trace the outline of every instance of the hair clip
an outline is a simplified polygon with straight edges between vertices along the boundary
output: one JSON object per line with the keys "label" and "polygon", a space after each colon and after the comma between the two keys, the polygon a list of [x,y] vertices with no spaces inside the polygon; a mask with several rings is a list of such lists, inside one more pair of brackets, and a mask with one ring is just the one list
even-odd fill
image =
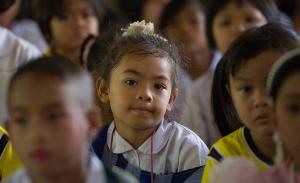
{"label": "hair clip", "polygon": [[157,34],[155,34],[154,26],[152,22],[148,22],[148,23],[144,20],[140,21],[137,21],[130,24],[129,25],[127,28],[121,28],[121,31],[123,31],[122,36],[126,36],[138,33],[140,33],[153,36],[158,38],[166,42],[168,42],[167,39],[166,39],[161,36]]}

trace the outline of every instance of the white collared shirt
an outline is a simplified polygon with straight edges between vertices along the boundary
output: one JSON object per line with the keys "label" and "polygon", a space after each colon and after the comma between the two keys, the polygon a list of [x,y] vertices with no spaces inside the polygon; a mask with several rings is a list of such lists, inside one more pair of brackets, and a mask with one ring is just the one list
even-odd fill
{"label": "white collared shirt", "polygon": [[35,47],[29,43],[22,39],[16,36],[8,30],[0,26],[0,126],[7,117],[6,101],[8,86],[9,81],[11,76],[17,69],[21,65],[25,63],[30,59],[37,57],[41,55],[40,51]]}
{"label": "white collared shirt", "polygon": [[186,97],[186,103],[183,109],[180,120],[183,125],[193,130],[209,147],[217,141],[221,136],[221,135],[215,122],[212,110],[211,97],[211,92],[214,73],[215,68],[221,57],[221,53],[215,52],[212,63],[210,69],[199,78],[193,82],[187,90]]}
{"label": "white collared shirt", "polygon": [[[204,143],[196,134],[187,128],[175,122],[169,122],[163,121],[160,125],[156,132],[153,135],[153,172],[158,174],[161,173],[178,172],[186,170],[205,165],[206,159],[208,152],[207,146]],[[114,133],[112,145],[112,152],[116,154],[122,154],[127,161],[132,165],[143,170],[151,172],[151,137],[148,138],[138,149],[134,149],[124,138],[120,136],[117,128]],[[108,130],[107,137],[107,143],[110,147],[111,142],[113,130],[115,127],[114,121],[110,126]]]}
{"label": "white collared shirt", "polygon": [[[86,181],[84,182],[87,183],[106,183],[106,176],[104,168],[102,162],[94,155],[92,155],[91,158],[90,165],[89,163],[89,168]],[[15,173],[10,177],[6,180],[3,181],[3,183],[32,183],[32,181],[26,170],[27,169],[21,169]]]}

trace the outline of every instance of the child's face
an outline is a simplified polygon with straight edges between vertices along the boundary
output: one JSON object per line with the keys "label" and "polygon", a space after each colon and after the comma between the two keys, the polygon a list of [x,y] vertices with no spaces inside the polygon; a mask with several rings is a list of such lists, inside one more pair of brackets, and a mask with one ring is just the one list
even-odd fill
{"label": "child's face", "polygon": [[175,99],[174,94],[172,91],[172,66],[166,58],[160,58],[152,56],[139,56],[125,55],[117,66],[112,71],[107,92],[114,118],[119,130],[146,130],[153,131],[158,125],[162,121],[167,110],[171,110],[172,105]]}
{"label": "child's face", "polygon": [[275,111],[276,125],[277,129],[281,135],[284,144],[288,152],[297,163],[298,167],[300,164],[300,158],[299,154],[300,150],[300,138],[299,134],[300,128],[300,87],[299,83],[300,79],[300,70],[287,78],[281,86],[277,97],[277,101],[275,105]]}
{"label": "child's face", "polygon": [[240,6],[233,1],[230,2],[215,16],[212,27],[213,35],[217,48],[221,53],[225,53],[228,48],[233,40],[239,35],[250,28],[257,27],[261,26],[267,23],[267,21],[263,14],[256,8],[249,3],[245,3]]}
{"label": "child's face", "polygon": [[281,53],[280,51],[273,50],[269,50],[263,52],[255,57],[248,60],[247,62],[240,66],[239,70],[236,72],[235,76],[230,75],[229,82],[229,91],[235,108],[241,121],[245,126],[249,128],[252,134],[260,137],[268,135],[272,135],[273,131],[272,122],[272,112],[267,93],[266,88],[266,79],[269,71],[273,63],[280,57]]}
{"label": "child's face", "polygon": [[203,53],[203,51],[207,51],[208,45],[205,32],[205,13],[197,6],[199,5],[189,4],[180,11],[172,18],[170,22],[166,28],[166,33],[169,38],[174,41],[177,46],[182,49],[183,53],[189,57],[193,60],[201,60],[201,56]]}
{"label": "child's face", "polygon": [[87,147],[90,128],[86,113],[82,108],[77,98],[78,94],[74,90],[74,83],[67,83],[57,78],[52,76],[32,74],[26,74],[15,81],[11,91],[11,96],[9,104],[10,116],[10,120],[8,123],[8,127],[14,148],[32,175],[44,177],[53,176],[57,176],[75,168],[83,168],[85,160],[82,159],[87,157]]}
{"label": "child's face", "polygon": [[62,17],[53,17],[50,23],[52,38],[53,43],[56,48],[67,51],[80,49],[80,47],[83,41],[89,34],[98,35],[98,20],[95,13],[86,0],[65,0],[66,7],[66,11],[62,15]]}
{"label": "child's face", "polygon": [[148,21],[150,21],[154,23],[155,27],[158,27],[160,18],[162,11],[165,6],[170,0],[146,0],[144,5],[143,8],[143,18]]}

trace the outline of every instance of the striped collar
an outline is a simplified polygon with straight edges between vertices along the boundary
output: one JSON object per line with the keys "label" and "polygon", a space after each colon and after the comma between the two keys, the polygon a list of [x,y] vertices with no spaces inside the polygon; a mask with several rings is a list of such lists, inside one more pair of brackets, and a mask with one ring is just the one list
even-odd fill
{"label": "striped collar", "polygon": [[[164,148],[163,147],[167,144],[169,137],[170,139],[171,132],[173,128],[173,122],[169,122],[163,121],[160,125],[156,132],[153,135],[153,153],[155,154]],[[116,154],[121,154],[130,151],[135,150],[119,133],[115,130],[113,138],[112,148],[112,152]],[[138,151],[148,155],[151,154],[151,139],[150,137],[136,150]],[[108,130],[107,140],[107,144],[111,144],[111,137],[114,127],[115,129],[115,124],[113,121]]]}

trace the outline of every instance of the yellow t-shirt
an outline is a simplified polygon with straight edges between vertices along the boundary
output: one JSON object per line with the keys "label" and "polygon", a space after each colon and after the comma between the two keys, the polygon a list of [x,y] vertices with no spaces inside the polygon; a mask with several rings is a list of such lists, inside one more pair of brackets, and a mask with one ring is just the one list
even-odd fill
{"label": "yellow t-shirt", "polygon": [[212,146],[208,155],[201,182],[204,183],[208,183],[211,171],[215,165],[223,159],[228,157],[239,156],[245,157],[251,160],[262,170],[263,170],[270,166],[273,162],[267,158],[258,150],[254,144],[252,137],[251,137],[249,129],[243,127],[239,129],[224,137],[219,140]]}
{"label": "yellow t-shirt", "polygon": [[18,158],[12,148],[12,146],[7,133],[4,128],[0,127],[0,180],[5,178],[9,176],[22,166],[19,159]]}

